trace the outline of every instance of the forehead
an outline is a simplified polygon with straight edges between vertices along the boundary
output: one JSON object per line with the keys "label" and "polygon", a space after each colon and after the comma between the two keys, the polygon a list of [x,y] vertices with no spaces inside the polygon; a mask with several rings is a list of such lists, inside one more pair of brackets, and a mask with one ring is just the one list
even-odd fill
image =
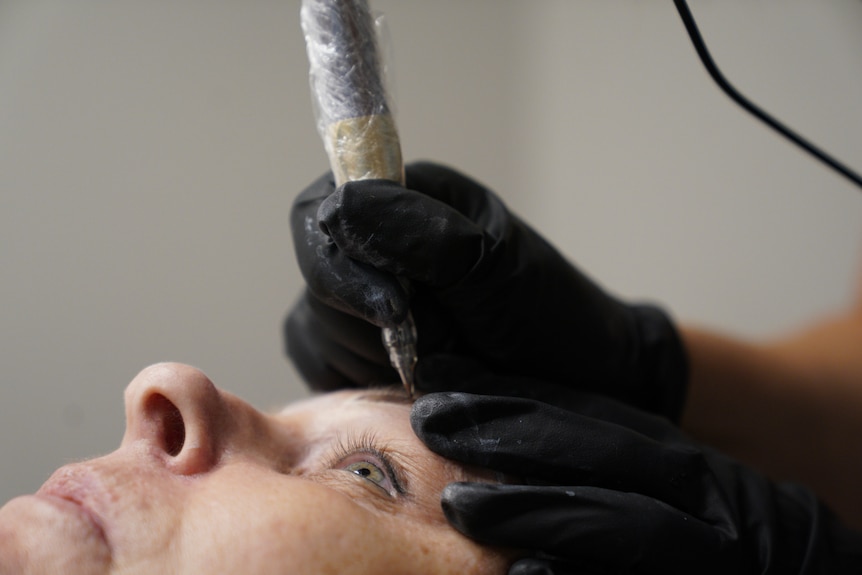
{"label": "forehead", "polygon": [[336,436],[344,434],[372,433],[389,443],[394,441],[406,450],[425,449],[410,427],[409,418],[411,403],[387,390],[346,390],[327,393],[290,403],[277,413],[276,419],[300,436],[310,449],[317,444],[324,444]]}
{"label": "forehead", "polygon": [[292,402],[286,405],[276,414],[280,417],[312,417],[325,414],[333,414],[358,416],[365,415],[371,416],[388,414],[392,416],[408,419],[412,401],[403,391],[396,388],[381,388],[365,390],[345,390],[320,394]]}

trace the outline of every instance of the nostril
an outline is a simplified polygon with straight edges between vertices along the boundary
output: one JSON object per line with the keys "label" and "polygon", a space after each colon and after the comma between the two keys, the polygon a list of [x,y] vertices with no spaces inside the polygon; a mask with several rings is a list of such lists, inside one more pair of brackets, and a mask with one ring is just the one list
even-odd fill
{"label": "nostril", "polygon": [[183,417],[179,409],[168,399],[164,395],[154,394],[147,400],[146,411],[149,415],[149,419],[156,425],[158,438],[164,451],[172,457],[179,455],[184,445],[186,432]]}

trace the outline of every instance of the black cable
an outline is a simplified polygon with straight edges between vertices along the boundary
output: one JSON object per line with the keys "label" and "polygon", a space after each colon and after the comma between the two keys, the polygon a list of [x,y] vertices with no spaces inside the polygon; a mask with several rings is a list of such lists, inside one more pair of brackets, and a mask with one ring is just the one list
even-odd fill
{"label": "black cable", "polygon": [[756,117],[771,127],[809,153],[862,188],[862,177],[827,154],[784,125],[757,106],[737,91],[725,78],[712,59],[702,38],[692,15],[685,0],[673,0],[676,6],[697,53],[710,75],[722,90],[733,100]]}

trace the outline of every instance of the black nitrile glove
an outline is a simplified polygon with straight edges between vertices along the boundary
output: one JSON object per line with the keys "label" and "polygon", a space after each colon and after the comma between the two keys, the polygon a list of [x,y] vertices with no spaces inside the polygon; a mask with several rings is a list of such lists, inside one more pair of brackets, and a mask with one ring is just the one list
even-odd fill
{"label": "black nitrile glove", "polygon": [[[508,211],[494,193],[457,172],[428,162],[407,166],[406,188],[384,180],[353,181],[336,190],[329,174],[319,179],[300,195],[293,206],[291,222],[298,262],[309,287],[286,321],[287,352],[310,385],[318,390],[362,385],[394,377],[381,344],[378,327],[396,325],[412,309],[419,335],[419,362],[436,353],[452,353],[473,357],[499,373],[527,375],[610,396],[677,420],[684,400],[687,373],[686,359],[678,334],[668,317],[655,307],[625,304],[612,297],[578,271],[534,230]],[[395,276],[408,279],[414,293],[408,296]]]}
{"label": "black nitrile glove", "polygon": [[[432,393],[416,400],[410,420],[417,435],[434,451],[442,456],[507,474],[507,484],[453,483],[444,488],[442,503],[445,514],[456,529],[482,543],[525,550],[530,554],[511,567],[509,575],[556,575],[628,573],[674,575],[745,574],[862,574],[862,537],[842,525],[808,490],[797,485],[772,483],[753,470],[692,441],[669,422],[604,397],[567,390],[551,384],[483,375],[477,369],[462,385],[475,392],[511,393],[555,398],[556,407],[530,399],[448,392]],[[458,368],[455,372],[467,375],[471,369]]]}

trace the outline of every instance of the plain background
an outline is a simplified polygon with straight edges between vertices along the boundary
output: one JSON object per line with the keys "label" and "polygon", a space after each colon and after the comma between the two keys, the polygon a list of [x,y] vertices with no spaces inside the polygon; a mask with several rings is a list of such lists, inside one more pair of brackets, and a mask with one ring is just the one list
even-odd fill
{"label": "plain background", "polygon": [[[298,0],[0,0],[0,500],[37,489],[51,471],[68,461],[112,451],[124,432],[122,389],[138,370],[155,361],[174,360],[201,366],[218,385],[265,409],[307,393],[282,353],[281,321],[302,287],[287,225],[291,199],[328,167],[311,112]],[[697,59],[671,1],[371,0],[389,23],[391,78],[404,155],[455,165],[497,190],[509,204],[606,288],[622,297],[655,300],[683,319],[755,339],[778,334],[851,302],[862,244],[862,197],[860,191],[757,123],[717,90]],[[862,3],[857,0],[691,1],[693,10],[714,57],[731,81],[755,101],[857,170],[862,168]]]}

